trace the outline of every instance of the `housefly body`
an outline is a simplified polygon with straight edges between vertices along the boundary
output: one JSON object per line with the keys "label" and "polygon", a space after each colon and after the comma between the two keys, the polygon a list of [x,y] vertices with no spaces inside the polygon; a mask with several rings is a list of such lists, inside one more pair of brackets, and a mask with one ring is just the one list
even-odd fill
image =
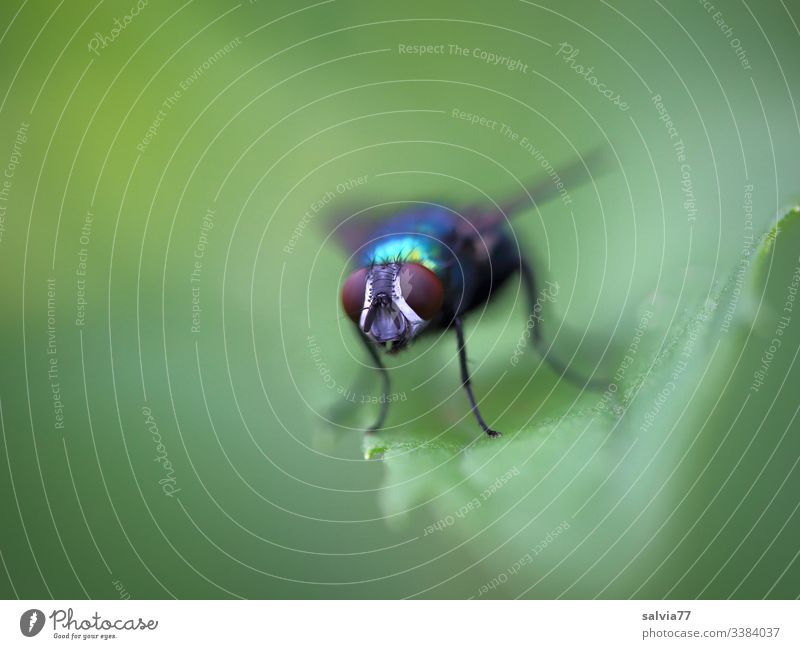
{"label": "housefly body", "polygon": [[[521,254],[509,227],[507,217],[533,202],[541,202],[556,194],[555,186],[549,179],[500,206],[473,206],[458,211],[433,203],[419,203],[383,217],[371,219],[362,213],[342,219],[338,227],[339,238],[352,255],[354,267],[342,286],[341,300],[344,311],[352,322],[381,376],[383,395],[390,395],[389,374],[381,359],[381,353],[394,354],[407,348],[412,341],[427,333],[451,329],[455,332],[462,384],[477,422],[486,435],[495,437],[501,434],[488,426],[478,408],[470,380],[465,347],[464,318],[490,300],[507,280],[516,274],[521,276],[531,313],[536,308],[537,290],[534,273],[528,260]],[[587,158],[560,171],[560,177],[565,183],[588,173]],[[384,398],[377,420],[368,432],[374,432],[383,427],[390,399]],[[530,337],[535,347],[542,344],[541,329],[537,324]],[[569,374],[568,369],[544,355],[563,374]]]}

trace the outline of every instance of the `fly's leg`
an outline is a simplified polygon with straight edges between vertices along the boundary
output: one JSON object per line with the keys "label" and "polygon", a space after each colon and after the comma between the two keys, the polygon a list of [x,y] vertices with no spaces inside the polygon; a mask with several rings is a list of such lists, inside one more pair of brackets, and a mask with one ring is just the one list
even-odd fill
{"label": "fly's leg", "polygon": [[480,413],[473,394],[467,363],[462,321],[458,316],[453,322],[456,331],[460,364],[462,384],[467,394],[470,403],[471,409],[478,423],[483,431],[491,437],[497,437],[502,434],[497,431],[493,430],[488,427]]}
{"label": "fly's leg", "polygon": [[529,306],[529,318],[534,318],[534,324],[531,337],[535,348],[541,352],[542,336],[541,327],[537,324],[540,320],[539,315],[540,307],[538,300],[536,283],[534,274],[530,265],[526,259],[520,258],[520,272],[526,294],[527,301]]}
{"label": "fly's leg", "polygon": [[610,381],[591,377],[587,378],[576,372],[546,349],[545,342],[542,335],[539,312],[541,308],[538,298],[534,273],[527,259],[521,258],[520,263],[520,272],[527,296],[529,306],[530,318],[534,318],[533,330],[531,336],[532,344],[550,366],[563,377],[574,383],[590,389],[605,389]]}
{"label": "fly's leg", "polygon": [[390,380],[388,372],[382,361],[380,356],[374,345],[362,334],[358,335],[362,341],[374,362],[376,368],[381,376],[383,393],[383,398],[380,405],[380,411],[375,423],[366,430],[366,433],[371,434],[382,428],[388,413],[390,388]]}

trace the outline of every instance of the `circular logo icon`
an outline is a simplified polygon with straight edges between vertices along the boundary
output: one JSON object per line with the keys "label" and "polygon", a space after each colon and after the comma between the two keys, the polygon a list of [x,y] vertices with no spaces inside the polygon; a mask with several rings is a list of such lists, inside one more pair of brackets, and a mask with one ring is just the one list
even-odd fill
{"label": "circular logo icon", "polygon": [[32,637],[38,634],[42,629],[45,623],[45,615],[41,610],[35,609],[30,609],[22,614],[20,621],[20,629],[23,635],[27,637]]}

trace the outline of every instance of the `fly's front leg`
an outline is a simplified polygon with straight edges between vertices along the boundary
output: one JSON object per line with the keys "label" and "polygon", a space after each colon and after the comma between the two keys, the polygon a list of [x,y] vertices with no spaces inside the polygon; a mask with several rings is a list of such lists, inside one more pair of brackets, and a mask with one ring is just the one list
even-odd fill
{"label": "fly's front leg", "polygon": [[456,317],[453,322],[456,331],[460,364],[462,384],[467,394],[472,411],[478,423],[483,431],[491,437],[497,437],[502,434],[497,431],[493,430],[488,427],[480,413],[473,394],[467,363],[465,347],[465,342],[461,317]]}
{"label": "fly's front leg", "polygon": [[390,388],[390,380],[388,372],[375,346],[359,331],[359,338],[361,339],[375,363],[375,366],[381,376],[383,392],[382,394],[383,398],[380,405],[380,411],[377,419],[373,425],[367,429],[366,433],[371,434],[383,427],[388,412]]}

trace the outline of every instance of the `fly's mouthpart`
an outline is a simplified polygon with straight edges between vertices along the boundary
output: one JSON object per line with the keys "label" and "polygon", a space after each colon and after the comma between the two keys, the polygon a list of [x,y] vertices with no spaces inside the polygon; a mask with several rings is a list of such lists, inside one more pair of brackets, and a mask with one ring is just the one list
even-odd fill
{"label": "fly's mouthpart", "polygon": [[371,300],[369,307],[366,310],[366,315],[363,319],[363,323],[362,330],[366,333],[370,333],[376,317],[381,309],[392,308],[392,302],[388,295],[384,293],[380,293]]}
{"label": "fly's mouthpart", "polygon": [[400,350],[424,328],[428,321],[424,320],[406,303],[401,287],[400,276],[401,264],[394,263],[373,266],[367,274],[360,328],[370,339],[379,344],[391,354]]}
{"label": "fly's mouthpart", "polygon": [[362,328],[363,332],[368,334],[372,327],[378,308],[378,304],[374,301],[372,301],[369,306],[366,310],[366,315],[362,317]]}
{"label": "fly's mouthpart", "polygon": [[406,319],[391,299],[386,294],[379,294],[373,300],[365,315],[362,330],[375,339],[376,342],[385,342],[396,341],[406,336],[408,332],[408,324]]}

